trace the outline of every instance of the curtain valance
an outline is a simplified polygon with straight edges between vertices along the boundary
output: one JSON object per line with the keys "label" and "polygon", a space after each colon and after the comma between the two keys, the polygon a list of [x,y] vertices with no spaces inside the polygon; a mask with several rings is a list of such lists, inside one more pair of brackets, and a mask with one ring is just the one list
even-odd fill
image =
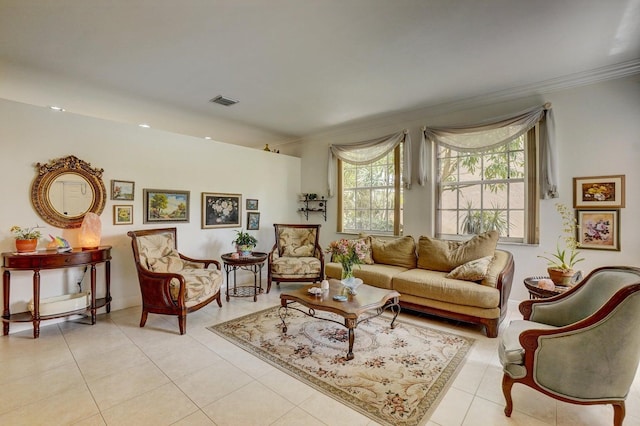
{"label": "curtain valance", "polygon": [[444,127],[424,127],[420,147],[419,182],[423,186],[427,181],[428,175],[427,142],[464,152],[477,152],[489,150],[517,138],[528,131],[540,121],[540,132],[539,136],[540,148],[540,189],[542,198],[557,198],[557,159],[553,128],[553,116],[550,103],[543,106],[535,107],[510,116],[502,116],[471,125],[463,125]]}
{"label": "curtain valance", "polygon": [[403,142],[405,143],[402,160],[403,164],[403,183],[406,188],[410,188],[412,171],[411,170],[411,140],[407,131],[400,132],[371,140],[357,142],[348,144],[330,145],[329,150],[328,173],[328,194],[330,198],[335,194],[336,178],[336,158],[355,164],[365,164],[376,161],[385,156]]}

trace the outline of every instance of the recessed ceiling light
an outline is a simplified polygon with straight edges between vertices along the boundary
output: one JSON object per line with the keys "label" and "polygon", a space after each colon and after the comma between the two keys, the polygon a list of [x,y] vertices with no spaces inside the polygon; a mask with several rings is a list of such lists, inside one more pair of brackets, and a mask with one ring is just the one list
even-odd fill
{"label": "recessed ceiling light", "polygon": [[141,123],[140,125],[139,123],[139,127],[146,128],[150,128],[151,126],[145,123]]}
{"label": "recessed ceiling light", "polygon": [[208,136],[205,136],[204,139],[207,140],[211,140],[212,138]]}
{"label": "recessed ceiling light", "polygon": [[209,100],[211,101],[208,102],[219,104],[227,107],[235,104],[239,102],[239,101],[228,98],[221,95],[219,95]]}
{"label": "recessed ceiling light", "polygon": [[64,112],[67,111],[63,108],[58,106],[51,105],[50,107],[49,105],[49,109],[60,112]]}

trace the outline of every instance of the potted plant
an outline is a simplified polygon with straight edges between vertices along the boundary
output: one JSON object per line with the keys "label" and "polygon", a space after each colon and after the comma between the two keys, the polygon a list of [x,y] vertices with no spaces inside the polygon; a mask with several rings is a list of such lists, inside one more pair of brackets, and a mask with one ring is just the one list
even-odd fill
{"label": "potted plant", "polygon": [[38,240],[41,236],[41,232],[37,228],[39,227],[24,228],[17,226],[12,226],[9,231],[14,234],[15,241],[16,245],[16,250],[20,253],[31,252],[35,252],[38,242]]}
{"label": "potted plant", "polygon": [[232,243],[234,243],[238,252],[241,256],[249,256],[257,244],[257,239],[253,236],[246,232],[242,229],[236,232],[236,236]]}
{"label": "potted plant", "polygon": [[[577,223],[574,216],[566,205],[559,203],[555,205],[562,218],[562,222],[564,237],[559,237],[555,253],[547,253],[548,256],[543,255],[537,256],[548,261],[547,270],[552,281],[557,285],[571,285],[571,280],[575,273],[574,266],[585,259],[579,257],[578,245],[576,238]],[[560,239],[564,239],[564,248],[561,246]]]}

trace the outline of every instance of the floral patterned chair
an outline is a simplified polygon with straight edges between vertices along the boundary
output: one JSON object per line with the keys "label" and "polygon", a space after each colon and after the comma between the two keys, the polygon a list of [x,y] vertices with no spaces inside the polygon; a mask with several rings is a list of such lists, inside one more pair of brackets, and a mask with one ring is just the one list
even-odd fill
{"label": "floral patterned chair", "polygon": [[324,255],[319,243],[319,230],[321,225],[317,224],[312,225],[298,224],[274,224],[275,232],[275,244],[268,258],[268,280],[267,293],[269,292],[274,281],[279,285],[280,282],[321,282],[324,278]]}
{"label": "floral patterned chair", "polygon": [[[186,315],[203,307],[215,300],[222,307],[220,290],[223,279],[220,263],[215,260],[206,260],[192,259],[177,252],[177,243],[176,228],[131,231],[126,234],[132,239],[132,248],[142,295],[142,312],[140,327],[144,327],[149,313],[173,315],[178,315],[180,334],[184,334],[186,330]],[[209,269],[209,265],[214,265],[215,269]]]}

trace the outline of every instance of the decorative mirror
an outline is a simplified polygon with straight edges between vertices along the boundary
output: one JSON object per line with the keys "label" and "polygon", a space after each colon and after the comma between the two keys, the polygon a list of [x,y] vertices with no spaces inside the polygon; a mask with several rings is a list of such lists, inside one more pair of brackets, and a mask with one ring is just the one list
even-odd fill
{"label": "decorative mirror", "polygon": [[106,191],[102,178],[103,169],[91,168],[91,164],[72,156],[52,160],[47,164],[36,163],[37,175],[31,187],[31,197],[33,205],[38,214],[49,224],[61,228],[76,228],[81,226],[85,213],[92,212],[99,215],[105,208]]}

